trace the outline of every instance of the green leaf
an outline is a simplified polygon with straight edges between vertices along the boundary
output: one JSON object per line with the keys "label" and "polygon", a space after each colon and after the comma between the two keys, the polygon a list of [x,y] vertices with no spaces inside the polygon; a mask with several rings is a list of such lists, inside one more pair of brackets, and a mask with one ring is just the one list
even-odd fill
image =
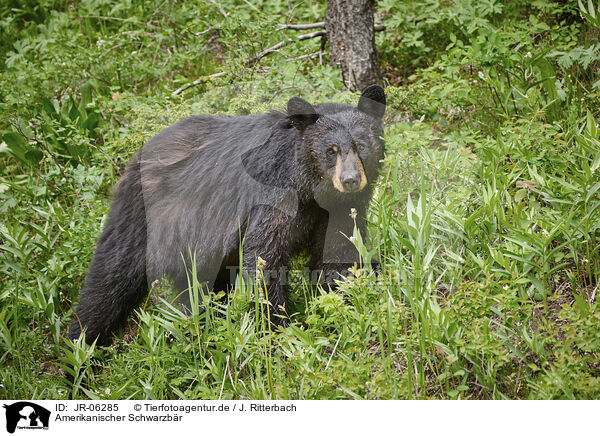
{"label": "green leaf", "polygon": [[531,282],[540,295],[541,296],[550,295],[550,291],[546,289],[546,287],[542,281],[536,277],[531,275],[528,277]]}
{"label": "green leaf", "polygon": [[100,119],[99,115],[95,112],[91,112],[93,113],[90,113],[86,120],[83,122],[81,127],[90,131],[92,131],[98,126]]}
{"label": "green leaf", "polygon": [[87,82],[79,88],[79,90],[81,94],[81,104],[85,107],[92,102],[92,88],[91,83]]}
{"label": "green leaf", "polygon": [[3,135],[3,139],[7,145],[12,155],[22,162],[26,164],[31,164],[26,155],[26,153],[28,150],[27,142],[23,136],[14,132],[10,132]]}
{"label": "green leaf", "polygon": [[542,58],[536,61],[536,64],[540,71],[541,77],[540,81],[543,88],[547,95],[549,104],[547,108],[546,115],[549,121],[554,121],[560,118],[560,112],[556,82],[556,73],[554,68],[546,58]]}
{"label": "green leaf", "polygon": [[583,316],[584,315],[588,315],[589,311],[589,309],[588,305],[585,300],[582,296],[576,293],[573,293],[573,296],[577,305],[577,307]]}
{"label": "green leaf", "polygon": [[519,203],[519,202],[523,200],[527,194],[527,189],[523,188],[518,190],[515,195],[515,202]]}
{"label": "green leaf", "polygon": [[586,119],[586,132],[588,137],[594,139],[598,139],[598,127],[594,117],[593,117],[592,113],[588,110],[587,112]]}
{"label": "green leaf", "polygon": [[45,113],[49,116],[53,118],[57,116],[58,114],[57,110],[53,102],[49,100],[50,99],[44,97],[41,101],[42,101],[42,106]]}
{"label": "green leaf", "polygon": [[586,200],[585,198],[586,204],[592,196],[597,192],[600,187],[600,181],[599,181],[589,190],[586,196]]}
{"label": "green leaf", "polygon": [[597,170],[600,166],[600,153],[598,153],[594,159],[591,166],[590,165],[590,170],[593,172]]}
{"label": "green leaf", "polygon": [[71,97],[69,105],[70,105],[70,109],[68,114],[69,120],[74,121],[81,117],[81,114],[77,105],[73,98]]}

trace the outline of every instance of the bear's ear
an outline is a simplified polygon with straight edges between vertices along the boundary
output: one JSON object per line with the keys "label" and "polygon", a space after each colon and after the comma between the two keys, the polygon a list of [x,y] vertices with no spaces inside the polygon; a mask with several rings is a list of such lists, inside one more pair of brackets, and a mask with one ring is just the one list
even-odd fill
{"label": "bear's ear", "polygon": [[359,111],[367,114],[377,119],[381,119],[383,117],[386,107],[386,96],[382,87],[378,85],[371,85],[364,90],[361,96],[357,107]]}
{"label": "bear's ear", "polygon": [[287,108],[287,115],[292,124],[299,130],[303,130],[310,125],[316,122],[318,118],[318,115],[312,105],[305,100],[299,97],[293,97],[288,101]]}

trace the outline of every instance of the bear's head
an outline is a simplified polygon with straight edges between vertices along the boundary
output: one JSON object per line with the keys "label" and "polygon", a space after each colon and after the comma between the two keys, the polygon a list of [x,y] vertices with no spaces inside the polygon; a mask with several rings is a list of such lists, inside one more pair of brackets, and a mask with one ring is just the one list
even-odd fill
{"label": "bear's head", "polygon": [[377,177],[384,150],[383,133],[383,117],[386,105],[386,98],[383,89],[377,85],[372,85],[364,90],[356,107],[340,104],[327,103],[315,106],[296,96],[289,100],[287,111],[290,122],[299,131],[301,140],[296,152],[299,160],[312,174],[314,195],[319,203],[345,203],[371,190],[365,188],[371,185]]}

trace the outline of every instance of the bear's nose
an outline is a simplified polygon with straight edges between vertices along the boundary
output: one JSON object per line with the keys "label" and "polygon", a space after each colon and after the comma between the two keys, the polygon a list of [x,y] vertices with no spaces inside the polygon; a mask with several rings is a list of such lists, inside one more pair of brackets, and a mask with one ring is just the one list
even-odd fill
{"label": "bear's nose", "polygon": [[342,176],[342,184],[345,190],[349,192],[353,192],[359,189],[360,183],[360,175],[357,171],[353,171],[347,173]]}

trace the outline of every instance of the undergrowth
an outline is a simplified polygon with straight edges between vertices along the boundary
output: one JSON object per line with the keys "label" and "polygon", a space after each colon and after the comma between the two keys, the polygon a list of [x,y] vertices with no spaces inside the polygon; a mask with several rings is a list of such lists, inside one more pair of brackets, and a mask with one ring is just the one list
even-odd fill
{"label": "undergrowth", "polygon": [[[109,206],[110,193],[130,156],[159,130],[192,113],[247,114],[282,108],[289,97],[300,94],[312,101],[356,102],[356,95],[342,91],[337,71],[327,64],[327,54],[302,57],[320,49],[317,39],[288,45],[254,65],[248,62],[257,53],[298,31],[280,29],[280,24],[322,21],[326,2],[301,3],[224,0],[211,2],[80,1],[14,1],[0,13],[0,216],[0,398],[59,399],[69,396],[62,377],[67,363],[79,370],[74,398],[223,399],[503,399],[591,399],[600,397],[600,309],[597,296],[600,265],[600,104],[598,11],[593,2],[429,0],[379,1],[376,21],[386,26],[376,37],[387,85],[386,158],[369,212],[369,234],[353,237],[364,259],[379,257],[378,272],[359,264],[334,290],[317,286],[302,272],[302,259],[298,259],[290,296],[291,325],[275,332],[268,329],[264,285],[240,280],[228,295],[203,294],[198,283],[192,283],[193,295],[205,308],[184,314],[170,299],[162,284],[156,284],[124,333],[109,348],[67,343],[66,329]],[[176,96],[171,92],[199,78],[205,78]]]}

